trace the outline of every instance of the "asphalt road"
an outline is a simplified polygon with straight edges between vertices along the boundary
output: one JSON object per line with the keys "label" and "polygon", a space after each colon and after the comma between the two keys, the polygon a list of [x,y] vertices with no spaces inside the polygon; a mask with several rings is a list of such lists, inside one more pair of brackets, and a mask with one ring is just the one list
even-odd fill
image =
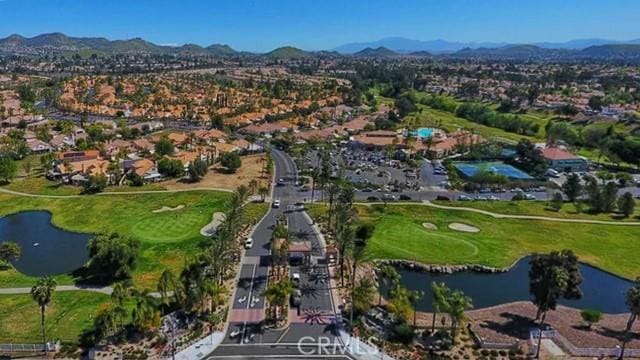
{"label": "asphalt road", "polygon": [[[314,257],[322,256],[324,244],[314,230],[310,218],[302,211],[287,211],[287,206],[302,202],[308,194],[296,191],[297,169],[292,159],[282,151],[272,150],[275,172],[276,184],[272,198],[281,201],[280,208],[271,208],[252,233],[253,247],[245,251],[240,272],[238,284],[231,311],[228,333],[223,342],[208,358],[215,359],[233,358],[238,359],[285,358],[295,359],[313,357],[325,359],[346,359],[335,333],[333,308],[328,278],[328,268],[323,264],[315,265],[313,272],[297,267],[292,267],[291,271],[300,273],[301,277],[300,288],[302,295],[300,310],[292,316],[290,325],[285,329],[262,329],[260,324],[264,318],[264,299],[261,295],[267,285],[268,268],[270,260],[270,240],[277,218],[284,213],[287,217],[289,229],[294,241],[311,241]],[[241,333],[233,337],[229,336],[235,331]]]}

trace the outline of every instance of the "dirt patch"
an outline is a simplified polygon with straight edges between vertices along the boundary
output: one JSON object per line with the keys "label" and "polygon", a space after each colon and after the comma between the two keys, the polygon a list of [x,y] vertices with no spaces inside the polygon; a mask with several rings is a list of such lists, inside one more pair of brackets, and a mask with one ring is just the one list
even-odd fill
{"label": "dirt patch", "polygon": [[457,223],[453,222],[455,223],[450,223],[448,226],[449,229],[462,232],[475,233],[479,232],[481,230],[471,225],[461,223]]}
{"label": "dirt patch", "polygon": [[242,156],[242,166],[233,174],[226,173],[223,168],[216,164],[198,183],[188,183],[177,180],[173,180],[161,183],[167,190],[197,188],[218,188],[222,189],[235,190],[238,186],[243,185],[248,186],[251,180],[257,180],[261,186],[268,186],[269,180],[269,176],[263,173],[263,169],[266,163],[266,157],[264,154]]}
{"label": "dirt patch", "polygon": [[[612,348],[620,344],[629,314],[604,314],[602,320],[595,324],[589,329],[585,326],[580,314],[580,310],[560,305],[556,311],[549,311],[545,322],[550,325],[572,344],[577,347],[584,348]],[[474,331],[486,340],[492,342],[510,344],[518,341],[524,342],[528,339],[529,328],[535,325],[536,307],[529,302],[515,302],[493,307],[469,311],[467,315],[472,322]],[[633,349],[640,349],[640,324],[636,323],[633,327],[634,334],[627,347]],[[425,316],[426,326],[431,317]]]}
{"label": "dirt patch", "polygon": [[425,222],[421,224],[425,229],[430,230],[436,230],[438,229],[437,225],[427,222]]}
{"label": "dirt patch", "polygon": [[162,208],[158,209],[152,211],[152,213],[160,213],[172,211],[177,211],[182,209],[186,206],[182,204],[177,206],[172,208],[172,207],[163,206]]}

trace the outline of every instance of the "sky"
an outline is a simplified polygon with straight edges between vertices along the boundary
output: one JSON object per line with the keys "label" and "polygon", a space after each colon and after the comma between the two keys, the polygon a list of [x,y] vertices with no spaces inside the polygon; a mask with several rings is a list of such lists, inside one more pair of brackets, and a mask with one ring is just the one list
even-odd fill
{"label": "sky", "polygon": [[280,46],[290,45],[309,50],[331,49],[346,43],[378,40],[387,37],[404,37],[419,40],[440,39],[463,42],[498,42],[521,43],[548,41],[562,41],[585,38],[603,38],[613,40],[627,40],[640,38],[640,1],[634,0],[178,0],[0,0],[0,38],[16,33],[26,36],[34,36],[42,33],[61,32],[71,36],[95,36],[117,39],[140,37],[158,44],[178,44],[193,43],[205,46],[214,43],[228,44],[239,50],[264,52]]}

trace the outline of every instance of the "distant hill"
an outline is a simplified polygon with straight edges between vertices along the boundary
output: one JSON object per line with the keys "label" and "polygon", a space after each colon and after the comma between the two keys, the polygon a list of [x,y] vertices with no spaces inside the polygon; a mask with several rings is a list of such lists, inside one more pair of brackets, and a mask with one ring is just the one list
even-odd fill
{"label": "distant hill", "polygon": [[65,52],[82,51],[92,51],[108,53],[136,53],[159,54],[181,53],[198,54],[208,54],[221,56],[234,54],[235,50],[226,45],[215,44],[204,48],[195,44],[187,44],[180,46],[166,46],[158,45],[140,38],[124,40],[109,40],[105,38],[95,37],[71,37],[61,33],[52,33],[48,34],[43,34],[28,38],[15,34],[0,40],[0,50],[8,51],[23,50],[44,50]]}
{"label": "distant hill", "polygon": [[611,44],[609,45],[591,46],[580,51],[577,56],[581,57],[596,58],[627,59],[636,59],[640,58],[640,45],[636,44]]}
{"label": "distant hill", "polygon": [[[390,37],[375,41],[350,43],[339,46],[333,49],[341,54],[353,54],[367,48],[385,47],[393,51],[400,53],[413,53],[423,51],[427,51],[433,54],[452,53],[465,49],[496,48],[501,48],[506,46],[515,45],[503,42],[453,42],[439,39],[424,41],[411,39],[400,37]],[[640,44],[640,39],[636,39],[627,41],[619,41],[594,38],[592,39],[578,39],[565,42],[540,42],[529,44],[545,49],[568,49],[579,50],[594,46],[610,44]]]}
{"label": "distant hill", "polygon": [[484,58],[507,59],[527,59],[546,58],[544,59],[559,58],[569,56],[573,53],[569,50],[557,49],[546,49],[533,45],[509,45],[497,48],[480,48],[476,49],[466,48],[446,56],[461,58]]}
{"label": "distant hill", "polygon": [[354,54],[353,55],[353,56],[362,57],[391,57],[399,55],[395,52],[387,48],[383,47],[379,47],[377,48],[366,48]]}
{"label": "distant hill", "polygon": [[288,46],[277,48],[263,55],[269,58],[276,59],[294,59],[307,58],[312,56],[312,54],[306,51],[294,47]]}

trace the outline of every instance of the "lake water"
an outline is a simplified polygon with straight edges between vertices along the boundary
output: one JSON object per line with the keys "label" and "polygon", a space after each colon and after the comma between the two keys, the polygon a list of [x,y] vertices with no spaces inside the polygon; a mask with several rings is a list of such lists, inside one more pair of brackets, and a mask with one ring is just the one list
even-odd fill
{"label": "lake water", "polygon": [[[475,308],[482,308],[515,301],[530,300],[528,279],[529,263],[530,258],[525,258],[519,261],[509,272],[497,273],[460,272],[452,274],[440,274],[398,269],[403,285],[411,290],[423,290],[425,295],[417,306],[418,310],[430,312],[432,308],[431,282],[445,282],[449,288],[462,290],[466,294],[471,297]],[[582,263],[581,270],[584,279],[581,288],[584,296],[579,300],[561,300],[561,304],[580,309],[589,308],[595,309],[608,313],[623,313],[628,311],[625,305],[625,294],[632,282]]]}
{"label": "lake water", "polygon": [[0,242],[11,241],[18,243],[21,248],[21,256],[14,264],[15,268],[23,274],[33,276],[54,275],[68,273],[82,267],[88,258],[87,242],[93,235],[65,231],[51,224],[51,214],[43,211],[28,211],[0,218]]}

